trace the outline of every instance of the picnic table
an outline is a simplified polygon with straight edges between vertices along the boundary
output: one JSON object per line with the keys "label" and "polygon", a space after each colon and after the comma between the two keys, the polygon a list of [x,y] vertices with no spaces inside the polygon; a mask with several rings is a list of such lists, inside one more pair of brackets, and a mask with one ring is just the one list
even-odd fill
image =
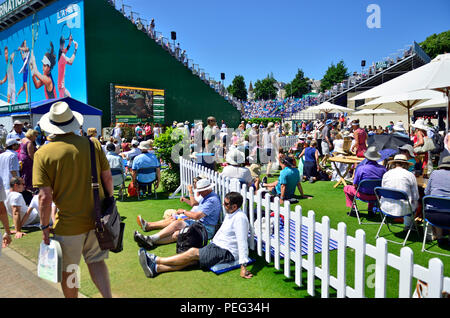
{"label": "picnic table", "polygon": [[[331,157],[327,160],[331,161],[334,167],[335,168],[340,179],[339,180],[334,186],[334,188],[337,188],[342,183],[345,187],[347,184],[345,177],[348,173],[353,165],[356,165],[365,159],[355,156],[333,156],[335,157]],[[342,175],[339,169],[337,168],[336,163],[342,163],[347,164],[347,168],[344,174]]]}

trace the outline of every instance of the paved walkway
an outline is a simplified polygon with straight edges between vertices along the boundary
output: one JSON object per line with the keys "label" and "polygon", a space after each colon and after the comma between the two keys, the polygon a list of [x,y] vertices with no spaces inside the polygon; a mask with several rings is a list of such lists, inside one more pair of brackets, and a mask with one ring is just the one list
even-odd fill
{"label": "paved walkway", "polygon": [[[0,263],[0,298],[64,298],[60,285],[42,279],[37,276],[37,265],[10,248],[5,248],[1,250]],[[84,297],[80,293],[79,298]]]}

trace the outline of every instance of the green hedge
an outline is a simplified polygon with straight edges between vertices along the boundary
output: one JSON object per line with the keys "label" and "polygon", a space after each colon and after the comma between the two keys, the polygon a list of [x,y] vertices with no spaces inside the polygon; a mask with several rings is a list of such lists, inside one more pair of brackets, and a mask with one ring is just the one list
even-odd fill
{"label": "green hedge", "polygon": [[251,119],[247,121],[251,123],[251,124],[255,123],[259,125],[262,121],[264,125],[266,127],[269,122],[273,122],[273,123],[277,122],[281,122],[283,120],[280,118],[253,118],[255,119]]}

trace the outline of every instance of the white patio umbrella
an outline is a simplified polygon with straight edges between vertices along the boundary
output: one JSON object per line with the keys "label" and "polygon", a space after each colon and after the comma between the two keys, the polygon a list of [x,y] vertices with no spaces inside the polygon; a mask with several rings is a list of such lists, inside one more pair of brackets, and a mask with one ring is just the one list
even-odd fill
{"label": "white patio umbrella", "polygon": [[422,103],[410,109],[413,111],[421,109],[432,108],[447,107],[448,103],[448,99],[446,96],[442,95],[440,98],[434,99],[429,100]]}
{"label": "white patio umbrella", "polygon": [[436,91],[430,90],[421,90],[419,91],[415,91],[402,93],[394,95],[382,96],[364,104],[361,108],[366,109],[377,109],[381,106],[386,109],[392,110],[398,113],[407,112],[408,120],[408,127],[410,124],[410,113],[412,108],[417,105],[423,102],[441,97],[442,94]]}
{"label": "white patio umbrella", "polygon": [[[376,98],[382,96],[394,95],[405,92],[424,90],[435,90],[443,93],[448,97],[450,94],[450,53],[448,53],[439,55],[429,63],[380,85],[358,95],[350,99],[355,100],[371,98]],[[450,113],[450,99],[448,99],[447,110],[447,132],[450,124],[449,111]]]}
{"label": "white patio umbrella", "polygon": [[378,109],[364,109],[357,111],[352,114],[352,116],[363,116],[372,115],[373,119],[372,122],[373,127],[374,125],[374,119],[375,115],[381,115],[392,114],[396,113],[390,110],[380,108]]}
{"label": "white patio umbrella", "polygon": [[350,108],[349,108],[327,102],[325,102],[321,104],[316,106],[309,107],[303,111],[306,112],[319,113],[323,112],[327,114],[330,113],[337,113],[344,112],[342,113],[351,112],[355,110]]}

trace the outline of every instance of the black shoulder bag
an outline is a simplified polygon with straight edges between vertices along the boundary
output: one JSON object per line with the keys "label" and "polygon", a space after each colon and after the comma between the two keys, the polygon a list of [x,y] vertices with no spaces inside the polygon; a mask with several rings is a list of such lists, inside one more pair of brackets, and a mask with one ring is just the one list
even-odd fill
{"label": "black shoulder bag", "polygon": [[123,247],[123,236],[125,223],[121,222],[120,216],[117,209],[116,202],[113,196],[104,199],[102,203],[100,202],[99,189],[99,183],[97,173],[95,151],[93,142],[89,138],[90,148],[92,184],[94,199],[95,227],[95,231],[101,250],[110,250],[111,252],[118,253],[122,251]]}

